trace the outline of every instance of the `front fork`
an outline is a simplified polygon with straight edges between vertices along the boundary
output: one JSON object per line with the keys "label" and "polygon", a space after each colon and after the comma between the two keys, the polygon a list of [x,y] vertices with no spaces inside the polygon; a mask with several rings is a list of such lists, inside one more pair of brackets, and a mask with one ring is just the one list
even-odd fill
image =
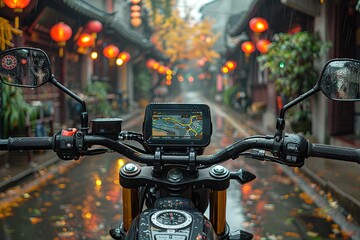
{"label": "front fork", "polygon": [[222,190],[218,191],[214,190],[211,190],[210,195],[210,221],[217,235],[221,235],[224,234],[225,230],[226,222],[226,190]]}
{"label": "front fork", "polygon": [[132,222],[135,218],[140,212],[139,202],[139,198],[137,189],[133,189],[123,188],[123,227],[126,233],[130,227]]}

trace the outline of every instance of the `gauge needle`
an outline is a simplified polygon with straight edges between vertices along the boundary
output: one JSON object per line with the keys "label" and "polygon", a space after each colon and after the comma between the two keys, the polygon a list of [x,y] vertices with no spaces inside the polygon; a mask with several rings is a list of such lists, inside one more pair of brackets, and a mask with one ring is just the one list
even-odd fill
{"label": "gauge needle", "polygon": [[170,213],[170,221],[173,222],[173,213]]}

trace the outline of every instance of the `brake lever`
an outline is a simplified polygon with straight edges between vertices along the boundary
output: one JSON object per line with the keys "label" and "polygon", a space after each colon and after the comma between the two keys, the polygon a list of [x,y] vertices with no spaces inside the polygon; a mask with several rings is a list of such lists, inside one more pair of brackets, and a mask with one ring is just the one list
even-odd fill
{"label": "brake lever", "polygon": [[98,149],[88,150],[84,152],[84,155],[89,155],[89,156],[102,154],[110,152],[109,149],[104,148],[100,148]]}

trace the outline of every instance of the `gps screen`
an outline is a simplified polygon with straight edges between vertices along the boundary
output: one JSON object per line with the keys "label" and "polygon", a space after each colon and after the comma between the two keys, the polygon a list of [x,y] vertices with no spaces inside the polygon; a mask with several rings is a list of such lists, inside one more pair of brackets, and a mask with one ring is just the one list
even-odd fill
{"label": "gps screen", "polygon": [[154,111],[152,117],[152,139],[163,139],[194,140],[194,141],[203,139],[203,116],[201,111],[197,112],[186,112],[182,111],[177,114],[176,112],[163,110],[164,111]]}
{"label": "gps screen", "polygon": [[171,104],[153,103],[146,106],[143,128],[144,139],[147,145],[151,147],[181,148],[190,147],[201,148],[207,146],[210,142],[212,127],[209,107],[204,104]]}

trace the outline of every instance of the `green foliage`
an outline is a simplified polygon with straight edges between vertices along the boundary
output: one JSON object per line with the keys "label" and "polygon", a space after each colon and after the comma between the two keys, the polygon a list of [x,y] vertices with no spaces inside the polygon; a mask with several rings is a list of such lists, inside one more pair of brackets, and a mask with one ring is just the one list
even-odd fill
{"label": "green foliage", "polygon": [[16,130],[21,131],[25,129],[27,121],[30,123],[30,121],[35,119],[37,115],[37,109],[26,102],[24,98],[23,89],[19,87],[15,87],[3,84],[2,85],[2,90],[3,108],[0,117],[2,118],[3,126],[2,126],[5,137],[8,137],[10,133]]}
{"label": "green foliage", "polygon": [[282,93],[289,99],[293,98],[313,87],[317,78],[318,72],[313,65],[313,61],[318,58],[330,47],[330,43],[325,43],[310,33],[306,32],[301,32],[294,34],[280,33],[275,35],[267,53],[257,57],[260,64],[260,69],[263,70],[267,68],[271,71],[269,77],[275,81],[276,90],[280,93]]}
{"label": "green foliage", "polygon": [[109,90],[110,87],[108,83],[97,81],[95,81],[90,83],[86,86],[85,93],[90,99],[91,103],[87,105],[88,111],[91,115],[99,115],[103,117],[110,117],[112,114],[112,110],[111,105],[108,100],[108,96]]}
{"label": "green foliage", "polygon": [[232,98],[235,93],[239,90],[239,86],[238,85],[234,85],[234,86],[227,88],[229,89],[224,90],[223,97],[224,104],[228,106],[232,106]]}
{"label": "green foliage", "polygon": [[134,76],[135,81],[134,83],[136,96],[135,96],[137,100],[142,99],[148,100],[151,98],[152,94],[152,82],[151,73],[144,67],[144,64],[140,64],[135,67]]}

